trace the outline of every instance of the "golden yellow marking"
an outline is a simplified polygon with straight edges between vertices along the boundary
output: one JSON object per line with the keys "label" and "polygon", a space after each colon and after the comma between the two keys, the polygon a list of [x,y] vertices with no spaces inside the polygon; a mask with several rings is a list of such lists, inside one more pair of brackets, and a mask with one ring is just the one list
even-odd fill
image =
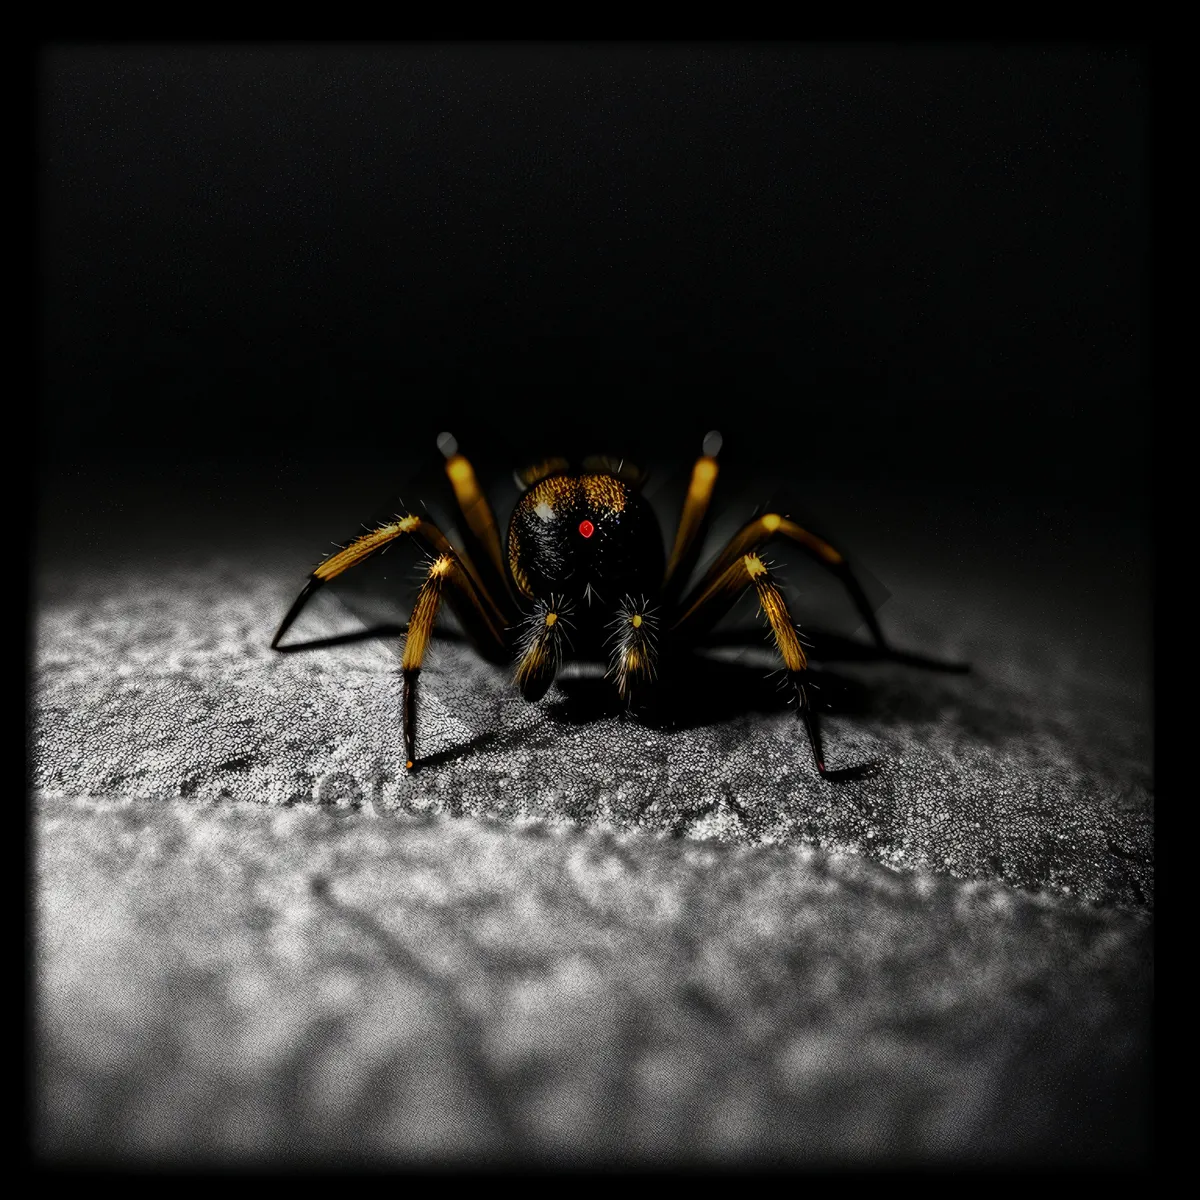
{"label": "golden yellow marking", "polygon": [[419,666],[442,595],[443,582],[448,579],[454,583],[474,612],[483,620],[489,634],[499,643],[504,642],[498,626],[503,627],[503,618],[487,591],[474,575],[465,557],[461,562],[454,549],[435,525],[409,514],[363,535],[319,565],[313,572],[314,578],[326,581],[334,578],[403,534],[414,534],[438,555],[430,565],[411,618],[402,661],[405,666]]}
{"label": "golden yellow marking", "polygon": [[827,561],[833,564],[838,564],[844,561],[842,555],[826,542],[812,534],[804,528],[787,518],[779,518],[779,531],[792,540],[811,549]]}
{"label": "golden yellow marking", "polygon": [[453,561],[445,555],[434,562],[419,592],[410,617],[402,654],[402,670],[419,669],[431,635],[436,615],[441,603],[444,581],[453,566]]}
{"label": "golden yellow marking", "polygon": [[748,576],[752,580],[764,575],[767,573],[767,567],[757,555],[749,554],[744,556],[742,561]]}
{"label": "golden yellow marking", "polygon": [[401,534],[414,532],[420,525],[420,518],[410,515],[364,534],[317,566],[312,575],[323,580],[332,579]]}
{"label": "golden yellow marking", "polygon": [[619,480],[607,475],[585,475],[580,478],[579,483],[585,501],[593,510],[599,509],[615,513],[621,513],[626,505],[627,489]]}
{"label": "golden yellow marking", "polygon": [[708,507],[719,469],[715,457],[702,457],[695,463],[665,575],[664,582],[671,579],[692,546],[698,533]]}
{"label": "golden yellow marking", "polygon": [[776,584],[770,579],[766,567],[756,555],[746,555],[743,560],[748,575],[754,584],[760,607],[769,622],[777,647],[789,671],[800,671],[806,668],[807,662],[785,601]]}
{"label": "golden yellow marking", "polygon": [[[771,578],[768,568],[758,553],[745,551],[746,546],[765,541],[765,517],[752,522],[736,536],[699,585],[697,598],[673,626],[677,631],[712,601],[731,596],[749,584],[755,588],[760,608],[770,625],[777,648],[789,671],[805,670],[807,661],[782,593]],[[803,544],[836,552],[798,526],[793,526],[803,536]],[[790,536],[792,523],[776,514],[766,514],[779,520],[778,530]],[[732,551],[739,547],[737,555],[727,567],[722,565],[730,560]]]}
{"label": "golden yellow marking", "polygon": [[832,565],[838,565],[844,561],[840,553],[827,543],[791,520],[776,513],[769,513],[750,522],[736,533],[709,569],[700,585],[705,591],[741,558],[755,550],[777,534],[797,543]]}
{"label": "golden yellow marking", "polygon": [[577,495],[578,481],[570,476],[553,476],[539,483],[529,494],[529,498],[532,503],[545,502],[553,510],[561,506],[568,507]]}
{"label": "golden yellow marking", "polygon": [[438,557],[430,566],[425,580],[420,589],[410,617],[402,655],[402,668],[406,670],[419,669],[431,637],[436,617],[443,599],[447,581],[452,582],[458,591],[449,595],[450,603],[457,607],[460,600],[465,602],[476,617],[481,618],[490,636],[502,644],[503,639],[490,615],[483,606],[469,577],[452,553]]}
{"label": "golden yellow marking", "polygon": [[631,623],[634,628],[640,628],[643,620],[640,614],[635,614],[631,619]]}
{"label": "golden yellow marking", "polygon": [[[539,481],[521,498],[519,511],[526,517],[535,516],[546,522],[582,502],[596,516],[622,512],[627,505],[628,487],[619,480],[607,475],[589,475],[578,476],[555,475]],[[521,545],[514,526],[510,526],[508,545],[509,572],[518,590],[527,597],[532,598],[532,590],[527,577],[520,567]]]}
{"label": "golden yellow marking", "polygon": [[642,642],[638,642],[627,646],[622,650],[618,659],[614,663],[612,669],[621,697],[627,696],[632,686],[640,682],[649,682],[655,678],[655,663],[653,646]]}
{"label": "golden yellow marking", "polygon": [[454,455],[447,460],[445,469],[452,485],[459,505],[473,534],[478,538],[498,573],[503,574],[500,540],[493,514],[485,496],[479,487],[472,467],[468,459],[461,455]]}
{"label": "golden yellow marking", "polygon": [[510,569],[515,583],[521,593],[528,598],[533,598],[533,591],[526,574],[510,554]]}
{"label": "golden yellow marking", "polygon": [[548,626],[553,626],[558,618],[556,613],[550,611],[545,618],[545,624]]}
{"label": "golden yellow marking", "polygon": [[470,485],[475,483],[474,473],[468,460],[462,456],[456,456],[446,461],[445,469],[456,490],[463,485]]}
{"label": "golden yellow marking", "polygon": [[514,525],[510,530],[508,546],[509,569],[513,580],[521,594],[529,598],[533,598],[533,592],[527,576],[520,564],[520,542]]}
{"label": "golden yellow marking", "polygon": [[518,666],[516,676],[519,687],[523,687],[530,678],[539,673],[546,663],[548,656],[545,646],[540,641],[533,644],[522,658]]}
{"label": "golden yellow marking", "polygon": [[413,760],[406,760],[406,770],[412,770],[414,766]]}

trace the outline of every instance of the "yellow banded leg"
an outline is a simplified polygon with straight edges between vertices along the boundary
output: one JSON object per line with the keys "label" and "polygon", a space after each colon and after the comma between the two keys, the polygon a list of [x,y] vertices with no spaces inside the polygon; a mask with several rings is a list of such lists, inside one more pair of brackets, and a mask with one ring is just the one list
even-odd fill
{"label": "yellow banded leg", "polygon": [[777,648],[789,672],[794,673],[807,669],[807,660],[781,590],[771,577],[767,567],[759,556],[750,554],[744,556],[738,565],[755,588],[760,610],[769,623]]}
{"label": "yellow banded leg", "polygon": [[[274,650],[308,602],[320,587],[402,537],[409,536],[437,556],[449,556],[457,560],[455,551],[438,527],[430,521],[409,513],[394,519],[356,538],[319,563],[281,622],[270,644]],[[476,581],[478,596],[476,603],[487,609],[487,619],[493,630],[504,627],[504,619],[486,590]]]}
{"label": "yellow banded leg", "polygon": [[470,534],[493,573],[493,583],[501,589],[500,598],[508,590],[499,532],[492,509],[479,485],[472,465],[468,459],[457,452],[457,442],[450,433],[442,433],[437,442],[446,457],[445,470]]}
{"label": "yellow banded leg", "polygon": [[658,644],[658,620],[654,609],[648,606],[645,600],[626,596],[618,607],[616,618],[609,624],[612,631],[609,640],[610,650],[608,675],[615,680],[620,695],[626,703],[630,702],[634,693],[654,682],[657,674]]}
{"label": "yellow banded leg", "polygon": [[776,645],[796,692],[799,715],[805,726],[816,767],[822,778],[832,782],[841,782],[861,778],[875,772],[879,765],[875,760],[852,767],[831,771],[826,769],[819,725],[816,710],[810,702],[805,681],[807,660],[782,592],[771,576],[767,566],[757,554],[747,554],[739,562],[754,586],[760,609],[769,623]]}
{"label": "yellow banded leg", "polygon": [[808,664],[784,596],[761,557],[755,553],[746,553],[728,566],[721,576],[710,585],[675,627],[676,631],[691,635],[698,628],[708,629],[748,587],[753,587],[762,613],[770,627],[774,642],[797,696],[799,715],[804,724],[818,773],[830,781],[857,778],[876,769],[874,763],[835,772],[826,771],[821,738],[816,713],[809,700],[804,678]]}
{"label": "yellow banded leg", "polygon": [[570,619],[571,604],[562,597],[552,596],[549,600],[537,602],[533,612],[527,616],[520,631],[517,650],[518,658],[515,680],[525,700],[534,701],[541,699],[549,688],[562,663],[564,645],[569,643],[568,629],[573,625]]}
{"label": "yellow banded leg", "polygon": [[505,649],[504,640],[479,601],[475,586],[458,558],[452,553],[437,556],[430,565],[410,615],[401,661],[403,687],[402,702],[402,719],[407,769],[412,770],[416,761],[415,737],[417,683],[439,609],[444,599],[449,603],[466,629],[473,631],[476,639],[484,642],[483,648],[502,653]]}
{"label": "yellow banded leg", "polygon": [[719,471],[716,455],[720,445],[720,435],[714,432],[706,436],[703,455],[695,462],[681,514],[674,543],[664,575],[664,595],[676,596],[685,585],[698,557],[712,496]]}
{"label": "yellow banded leg", "polygon": [[799,546],[820,565],[829,570],[841,580],[877,645],[886,649],[887,644],[869,601],[849,564],[837,549],[790,519],[778,513],[767,513],[748,523],[734,535],[681,606],[683,615],[676,623],[676,629],[689,620],[693,613],[706,608],[714,593],[720,592],[722,579],[745,555],[758,553],[773,541],[784,540]]}
{"label": "yellow banded leg", "polygon": [[775,643],[796,693],[800,717],[804,723],[817,770],[823,777],[826,771],[820,733],[815,713],[810,704],[804,681],[807,661],[792,618],[781,590],[772,578],[766,565],[757,554],[746,554],[734,566],[741,569],[755,590],[760,610],[768,621]]}

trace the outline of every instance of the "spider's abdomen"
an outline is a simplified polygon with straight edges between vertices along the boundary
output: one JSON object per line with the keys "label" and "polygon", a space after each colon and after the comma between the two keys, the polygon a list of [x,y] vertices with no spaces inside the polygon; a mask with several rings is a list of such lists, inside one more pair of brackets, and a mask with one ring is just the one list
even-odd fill
{"label": "spider's abdomen", "polygon": [[660,587],[665,563],[660,531],[653,511],[640,493],[610,474],[554,475],[534,485],[519,501],[509,526],[508,549],[510,571],[519,590],[530,599],[561,595],[587,607],[616,605],[627,595],[653,597]]}

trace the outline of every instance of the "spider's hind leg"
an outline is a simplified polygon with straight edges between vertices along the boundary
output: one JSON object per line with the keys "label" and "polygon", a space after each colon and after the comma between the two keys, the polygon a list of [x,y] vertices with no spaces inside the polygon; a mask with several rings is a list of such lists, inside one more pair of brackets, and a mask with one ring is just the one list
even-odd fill
{"label": "spider's hind leg", "polygon": [[711,565],[682,605],[686,620],[718,583],[722,576],[744,556],[757,553],[772,541],[786,541],[798,546],[817,563],[838,578],[849,594],[861,618],[867,626],[876,645],[882,652],[892,653],[865,592],[850,565],[839,551],[789,518],[777,512],[769,512],[750,521],[735,534]]}
{"label": "spider's hind leg", "polygon": [[438,437],[438,446],[445,457],[445,471],[466,526],[459,531],[470,548],[469,556],[464,564],[497,601],[497,606],[505,611],[506,619],[515,616],[500,536],[494,514],[485,494],[478,482],[471,462],[459,452],[457,440],[447,431]]}
{"label": "spider's hind leg", "polygon": [[709,432],[703,441],[702,454],[695,463],[679,520],[676,535],[663,579],[663,597],[669,604],[677,600],[696,564],[707,528],[711,501],[718,474],[717,458],[722,442],[721,435],[715,430]]}

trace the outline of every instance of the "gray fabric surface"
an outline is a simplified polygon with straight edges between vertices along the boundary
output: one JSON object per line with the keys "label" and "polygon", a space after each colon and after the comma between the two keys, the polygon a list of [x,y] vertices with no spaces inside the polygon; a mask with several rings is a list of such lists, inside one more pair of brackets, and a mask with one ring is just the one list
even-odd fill
{"label": "gray fabric surface", "polygon": [[392,1161],[629,1158],[651,1161],[1119,1161],[1130,1153],[1145,1046],[1137,1016],[1149,980],[1145,921],[1132,915],[1098,912],[992,885],[893,872],[862,857],[795,847],[761,848],[435,817],[368,821],[310,810],[54,799],[41,806],[40,1140],[46,1150],[161,1160],[378,1156]]}
{"label": "gray fabric surface", "polygon": [[[757,680],[773,665],[757,648],[696,676],[713,694],[713,719],[651,728],[608,711],[588,678],[568,679],[538,707],[521,703],[505,674],[444,639],[425,673],[419,738],[431,761],[410,779],[401,775],[396,657],[379,641],[282,657],[265,648],[306,561],[282,553],[147,556],[141,569],[47,560],[40,569],[33,710],[37,940],[37,1145],[51,1157],[241,1160],[879,1162],[1130,1161],[1143,1151],[1153,854],[1148,715],[1139,682],[1076,648],[1053,620],[1003,619],[992,592],[962,576],[951,589],[894,571],[884,622],[898,645],[974,664],[971,676],[935,675],[888,664],[829,664],[821,676],[836,710],[825,721],[832,766],[883,757],[878,777],[832,787],[815,777],[797,719],[757,685],[725,686],[731,671]],[[309,637],[354,626],[328,597],[296,629]]]}

